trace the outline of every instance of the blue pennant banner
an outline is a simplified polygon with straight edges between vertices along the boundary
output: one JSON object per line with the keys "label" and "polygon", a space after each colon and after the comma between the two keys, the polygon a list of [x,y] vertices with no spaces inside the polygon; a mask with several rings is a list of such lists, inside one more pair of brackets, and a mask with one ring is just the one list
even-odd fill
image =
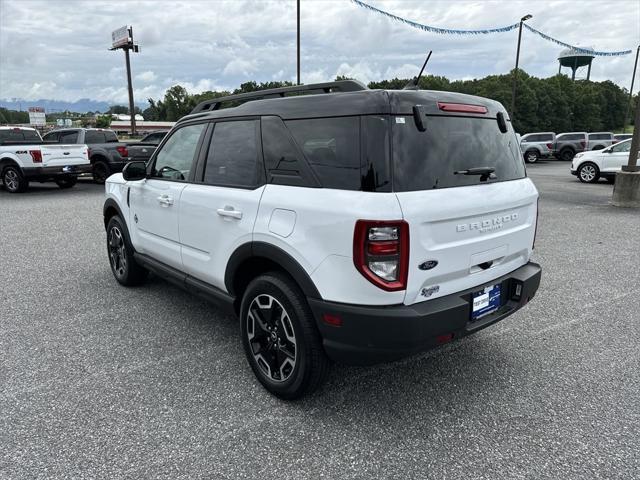
{"label": "blue pennant banner", "polygon": [[468,30],[446,29],[434,27],[417,23],[397,16],[385,11],[376,8],[359,0],[350,0],[357,5],[386,16],[392,19],[406,24],[412,27],[425,31],[442,34],[463,35],[478,35],[496,33],[507,32],[518,28],[518,23],[499,28],[476,30]]}
{"label": "blue pennant banner", "polygon": [[[473,30],[445,29],[422,24],[408,20],[372,6],[359,0],[350,0],[354,3],[359,6],[380,14],[392,19],[403,23],[420,30],[434,33],[452,35],[480,35],[507,32],[517,29],[520,22],[497,28]],[[523,24],[528,30],[547,40],[562,46],[572,49],[576,52],[596,56],[618,56],[630,54],[631,50],[612,52],[603,52],[585,48],[577,47],[566,43],[549,36],[531,27],[525,23]]]}

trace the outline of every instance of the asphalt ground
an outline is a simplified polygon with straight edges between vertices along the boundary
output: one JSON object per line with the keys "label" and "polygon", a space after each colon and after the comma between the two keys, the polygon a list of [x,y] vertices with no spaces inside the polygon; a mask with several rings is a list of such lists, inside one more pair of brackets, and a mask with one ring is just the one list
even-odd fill
{"label": "asphalt ground", "polygon": [[543,280],[537,297],[524,309],[500,323],[462,340],[399,362],[368,368],[335,366],[323,388],[310,398],[292,403],[281,402],[262,389],[247,366],[239,340],[237,321],[197,298],[153,276],[143,288],[127,289],[117,285],[108,266],[101,212],[103,188],[84,181],[71,190],[36,184],[25,194],[11,195],[0,188],[0,479],[65,478],[429,479],[640,479],[640,212],[610,207],[611,184],[583,185],[568,173],[567,163],[549,162],[529,166],[529,174],[541,191],[539,228],[534,259],[543,265]]}

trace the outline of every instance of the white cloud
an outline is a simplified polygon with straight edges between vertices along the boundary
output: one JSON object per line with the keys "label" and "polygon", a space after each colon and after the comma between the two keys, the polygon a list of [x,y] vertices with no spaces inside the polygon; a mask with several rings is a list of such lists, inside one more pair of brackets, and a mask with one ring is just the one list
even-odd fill
{"label": "white cloud", "polygon": [[[48,98],[71,101],[83,98],[122,103],[127,102],[124,56],[121,51],[108,51],[111,30],[127,22],[134,26],[134,37],[141,47],[140,53],[131,55],[135,100],[143,104],[147,97],[162,98],[166,89],[179,82],[191,92],[237,87],[244,81],[296,80],[295,1],[217,0],[214,8],[203,8],[203,3],[195,0],[176,2],[128,2],[125,21],[120,4],[102,0],[76,3],[83,8],[67,8],[63,0],[0,0],[0,99],[16,97],[26,99]],[[429,49],[434,51],[426,72],[454,79],[475,78],[508,72],[514,65],[517,31],[474,37],[438,35],[420,31],[345,1],[318,0],[301,2],[302,82],[326,81],[343,74],[364,81],[415,76]],[[516,22],[524,13],[532,13],[531,26],[570,43],[590,44],[601,50],[634,49],[640,34],[640,3],[635,0],[618,0],[614,9],[607,0],[591,0],[586,8],[577,8],[572,0],[538,1],[521,0],[505,1],[447,0],[368,0],[372,5],[415,21],[441,27],[460,28],[494,27]],[[545,77],[557,73],[557,55],[562,48],[524,30],[522,40],[521,67],[532,75]],[[628,88],[633,67],[633,55],[622,57],[596,57],[591,71],[593,80],[610,80]],[[568,19],[577,26],[569,29]]]}
{"label": "white cloud", "polygon": [[135,76],[135,80],[142,82],[148,83],[153,82],[157,79],[157,75],[152,71],[145,71]]}

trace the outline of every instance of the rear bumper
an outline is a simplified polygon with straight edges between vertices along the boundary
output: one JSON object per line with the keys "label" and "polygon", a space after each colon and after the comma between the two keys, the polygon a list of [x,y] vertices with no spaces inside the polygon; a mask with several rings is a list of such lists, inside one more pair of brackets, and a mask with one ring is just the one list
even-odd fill
{"label": "rear bumper", "polygon": [[[308,299],[323,340],[325,351],[332,360],[342,363],[364,365],[394,360],[426,350],[448,341],[466,336],[501,320],[512,314],[531,300],[539,287],[541,276],[541,267],[531,262],[514,271],[487,284],[454,294],[411,305],[398,305],[385,307],[342,304],[315,299]],[[501,283],[501,305],[496,311],[475,321],[470,322],[472,293],[486,286]],[[342,319],[342,325],[338,327],[327,324],[322,320],[325,313]],[[520,285],[520,296],[516,295],[517,285]]]}
{"label": "rear bumper", "polygon": [[30,179],[39,178],[51,178],[59,176],[78,175],[78,174],[91,172],[91,166],[88,162],[87,164],[63,166],[65,165],[42,167],[33,167],[23,168],[23,172],[26,178]]}

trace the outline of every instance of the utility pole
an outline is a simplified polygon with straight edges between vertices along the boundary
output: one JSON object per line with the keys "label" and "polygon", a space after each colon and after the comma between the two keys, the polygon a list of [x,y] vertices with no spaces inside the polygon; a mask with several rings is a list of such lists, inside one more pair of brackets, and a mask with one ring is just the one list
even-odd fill
{"label": "utility pole", "polygon": [[131,134],[136,136],[135,108],[134,103],[132,81],[131,77],[130,56],[130,50],[137,54],[139,51],[139,46],[133,42],[132,27],[130,26],[124,26],[112,32],[112,46],[110,50],[124,49],[125,54],[128,88],[129,105],[131,128]]}
{"label": "utility pole", "polygon": [[297,85],[301,85],[300,70],[300,0],[297,0]]}
{"label": "utility pole", "polygon": [[[640,55],[640,44],[637,49],[635,60],[630,89],[628,107],[624,119],[623,133],[626,133],[626,129],[628,124],[630,113],[632,105],[633,93],[634,83],[636,75],[639,53]],[[635,122],[635,128],[638,128],[638,124]]]}
{"label": "utility pole", "polygon": [[515,68],[513,76],[512,95],[510,114],[512,125],[515,117],[515,108],[516,88],[518,68],[519,64],[519,60],[523,22],[524,22],[532,18],[532,15],[528,14],[521,18],[519,26],[518,40],[517,47]]}

